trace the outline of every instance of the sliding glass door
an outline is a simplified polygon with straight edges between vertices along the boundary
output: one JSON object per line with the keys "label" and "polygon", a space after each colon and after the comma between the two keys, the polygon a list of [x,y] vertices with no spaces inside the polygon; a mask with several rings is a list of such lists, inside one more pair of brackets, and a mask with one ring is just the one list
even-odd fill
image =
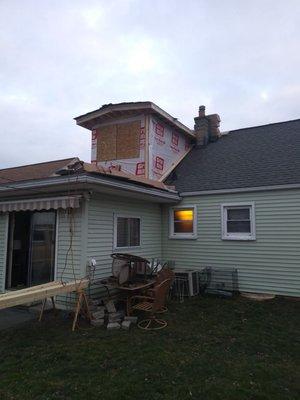
{"label": "sliding glass door", "polygon": [[30,279],[29,286],[39,285],[53,280],[54,276],[55,239],[55,211],[50,211],[48,212],[33,212],[31,220],[31,238],[30,243],[29,276]]}
{"label": "sliding glass door", "polygon": [[37,285],[49,282],[54,280],[55,250],[56,224],[56,211],[21,211],[12,213],[10,217],[10,230],[8,250],[8,259],[6,279],[6,288],[15,289]]}

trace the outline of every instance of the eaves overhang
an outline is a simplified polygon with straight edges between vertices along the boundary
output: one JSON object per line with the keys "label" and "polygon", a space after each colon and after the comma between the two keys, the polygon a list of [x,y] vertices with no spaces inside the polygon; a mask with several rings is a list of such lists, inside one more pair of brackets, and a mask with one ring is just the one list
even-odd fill
{"label": "eaves overhang", "polygon": [[0,199],[6,198],[26,196],[33,196],[50,193],[73,193],[79,191],[87,191],[110,194],[116,196],[120,196],[150,201],[160,203],[175,203],[180,201],[180,197],[176,191],[163,190],[126,182],[103,176],[96,176],[92,174],[86,173],[85,174],[66,176],[53,177],[44,179],[18,182],[14,182],[13,185],[0,185]]}
{"label": "eaves overhang", "polygon": [[189,128],[155,104],[151,102],[147,101],[145,102],[123,103],[106,105],[98,109],[79,116],[74,118],[77,124],[78,125],[87,129],[92,130],[96,126],[102,123],[108,123],[115,119],[128,117],[138,113],[155,114],[161,118],[165,122],[193,139],[195,137],[194,132]]}

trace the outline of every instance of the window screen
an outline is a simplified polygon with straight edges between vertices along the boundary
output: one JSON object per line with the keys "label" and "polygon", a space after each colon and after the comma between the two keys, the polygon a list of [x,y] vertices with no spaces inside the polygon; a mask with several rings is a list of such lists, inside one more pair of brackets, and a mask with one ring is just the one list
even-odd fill
{"label": "window screen", "polygon": [[117,240],[116,247],[134,247],[140,245],[140,218],[122,217],[117,217]]}
{"label": "window screen", "polygon": [[227,211],[227,232],[230,233],[251,233],[250,209],[249,207],[248,207],[246,208],[228,208]]}

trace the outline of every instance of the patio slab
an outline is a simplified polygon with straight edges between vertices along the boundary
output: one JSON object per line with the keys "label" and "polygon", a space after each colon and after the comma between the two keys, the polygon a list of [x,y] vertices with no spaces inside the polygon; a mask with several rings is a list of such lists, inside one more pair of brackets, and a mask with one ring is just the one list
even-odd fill
{"label": "patio slab", "polygon": [[20,324],[31,321],[37,319],[37,314],[33,313],[26,309],[13,308],[9,308],[0,311],[0,330],[3,330],[8,328],[15,327]]}

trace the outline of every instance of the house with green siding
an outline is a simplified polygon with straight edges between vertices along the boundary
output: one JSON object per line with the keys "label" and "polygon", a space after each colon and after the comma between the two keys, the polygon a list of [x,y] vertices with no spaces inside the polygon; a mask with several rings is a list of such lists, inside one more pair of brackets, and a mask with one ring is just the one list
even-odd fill
{"label": "house with green siding", "polygon": [[96,261],[95,278],[105,278],[111,274],[111,253],[118,252],[135,254],[150,259],[154,258],[174,260],[176,268],[200,270],[206,267],[234,268],[238,270],[239,290],[243,292],[264,293],[288,296],[300,296],[300,119],[220,133],[218,114],[206,115],[205,108],[200,106],[193,131],[151,102],[107,104],[98,109],[75,118],[77,124],[91,132],[91,163],[85,163],[76,157],[0,170],[0,293],[57,280],[69,281],[86,277],[92,260]]}

